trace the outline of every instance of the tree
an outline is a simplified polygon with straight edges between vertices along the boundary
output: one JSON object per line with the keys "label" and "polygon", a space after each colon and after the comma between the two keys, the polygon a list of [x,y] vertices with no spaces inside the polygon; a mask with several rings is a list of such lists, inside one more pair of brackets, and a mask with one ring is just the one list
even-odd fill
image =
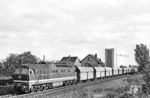
{"label": "tree", "polygon": [[138,68],[139,72],[144,73],[148,72],[149,70],[146,69],[149,67],[149,50],[146,45],[142,44],[138,44],[140,45],[136,45],[135,54],[135,59],[139,66]]}
{"label": "tree", "polygon": [[[135,59],[139,66],[138,69],[143,75],[143,80],[144,80],[146,84],[145,83],[146,87],[145,85],[146,88],[145,88],[146,94],[149,94],[147,92],[148,92],[150,91],[150,67],[149,54],[149,50],[146,45],[142,44],[138,44],[140,45],[136,45],[135,54]],[[144,93],[145,93],[145,92],[142,92]]]}
{"label": "tree", "polygon": [[19,63],[24,64],[28,63],[33,64],[37,63],[38,62],[38,58],[34,55],[32,55],[30,51],[26,52],[25,52],[21,54],[18,56],[19,60]]}
{"label": "tree", "polygon": [[2,74],[3,67],[2,62],[0,62],[0,77],[3,73]]}
{"label": "tree", "polygon": [[8,74],[12,74],[13,73],[16,66],[21,66],[21,64],[28,64],[26,63],[33,64],[38,63],[38,61],[39,59],[34,55],[30,53],[32,52],[28,51],[26,52],[25,52],[21,54],[10,54],[3,62],[3,63],[5,66],[5,72]]}

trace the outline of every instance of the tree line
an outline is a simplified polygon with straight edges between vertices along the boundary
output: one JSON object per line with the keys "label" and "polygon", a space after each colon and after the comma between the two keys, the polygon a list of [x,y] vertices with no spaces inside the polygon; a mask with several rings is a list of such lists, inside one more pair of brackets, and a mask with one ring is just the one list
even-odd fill
{"label": "tree line", "polygon": [[[28,63],[33,64],[40,63],[44,63],[43,61],[36,56],[34,55],[29,51],[25,52],[24,52],[20,54],[15,54],[13,53],[11,54],[5,59],[0,62],[0,75],[3,74],[7,74],[9,75],[14,72],[14,70],[16,66],[20,66],[22,64],[26,64]],[[136,45],[135,54],[135,59],[138,65],[138,69],[140,73],[144,74],[148,74],[150,71],[150,61],[149,50],[146,45],[142,44],[138,44]]]}
{"label": "tree line", "polygon": [[15,67],[20,66],[22,65],[20,64],[28,64],[26,63],[34,64],[42,62],[40,63],[44,62],[43,61],[34,55],[29,51],[25,52],[24,52],[20,54],[12,54],[14,53],[10,54],[8,54],[10,55],[0,62],[0,75],[2,76],[3,75],[8,76],[12,74],[13,72],[14,74],[15,68]]}

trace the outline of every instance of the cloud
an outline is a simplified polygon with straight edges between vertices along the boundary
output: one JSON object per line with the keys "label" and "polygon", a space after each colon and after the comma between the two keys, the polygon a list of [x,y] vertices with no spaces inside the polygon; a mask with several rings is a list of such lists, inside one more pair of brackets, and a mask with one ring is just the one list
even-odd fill
{"label": "cloud", "polygon": [[71,54],[72,55],[77,55],[81,58],[85,56],[89,53],[94,53],[96,52],[104,58],[104,49],[108,47],[113,47],[119,50],[123,50],[129,53],[133,53],[133,49],[135,44],[139,42],[143,42],[149,44],[148,40],[149,40],[148,33],[149,29],[149,25],[150,19],[149,20],[150,13],[149,0],[105,0],[96,0],[92,1],[88,0],[43,0],[45,1],[37,0],[27,0],[23,1],[19,0],[6,0],[4,1],[0,1],[0,45],[4,47],[0,48],[2,50],[0,58],[4,58],[8,54],[13,52],[18,53],[29,50],[41,57],[44,53],[48,59],[60,59],[62,56]]}

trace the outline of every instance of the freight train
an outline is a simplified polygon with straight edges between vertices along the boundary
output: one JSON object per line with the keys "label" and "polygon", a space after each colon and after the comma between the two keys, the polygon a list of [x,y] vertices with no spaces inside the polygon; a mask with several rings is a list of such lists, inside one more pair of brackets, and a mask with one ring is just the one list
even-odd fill
{"label": "freight train", "polygon": [[14,87],[15,89],[25,93],[30,92],[34,92],[46,90],[51,89],[55,87],[65,86],[70,85],[76,84],[82,82],[91,81],[97,79],[102,79],[102,78],[115,76],[137,72],[137,68],[123,68],[99,67],[79,67],[67,64],[68,63],[52,63],[48,64],[25,64],[17,67],[14,74],[12,76],[14,80]]}

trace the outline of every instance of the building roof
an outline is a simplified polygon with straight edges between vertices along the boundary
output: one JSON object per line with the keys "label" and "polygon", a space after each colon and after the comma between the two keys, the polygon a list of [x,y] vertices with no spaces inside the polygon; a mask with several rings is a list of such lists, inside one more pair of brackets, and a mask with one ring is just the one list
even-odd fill
{"label": "building roof", "polygon": [[66,57],[64,57],[60,60],[63,61],[70,61],[74,63],[78,58],[77,56],[72,57],[70,56]]}
{"label": "building roof", "polygon": [[92,58],[97,62],[102,65],[105,66],[105,64],[100,60],[102,59],[98,59],[97,56],[90,54],[86,56],[82,61],[86,58],[90,56]]}

